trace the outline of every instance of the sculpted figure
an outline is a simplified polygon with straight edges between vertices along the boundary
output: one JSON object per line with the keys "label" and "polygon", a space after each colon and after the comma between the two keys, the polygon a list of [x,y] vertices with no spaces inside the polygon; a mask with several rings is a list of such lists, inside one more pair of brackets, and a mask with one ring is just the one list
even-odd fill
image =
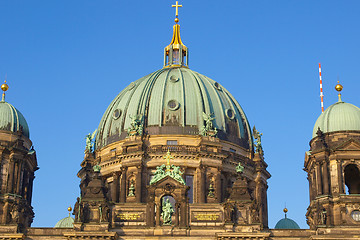
{"label": "sculpted figure", "polygon": [[128,136],[142,135],[143,131],[143,127],[141,121],[141,116],[137,115],[133,116],[130,116],[131,122],[130,121],[130,126],[127,131],[128,132]]}
{"label": "sculpted figure", "polygon": [[200,131],[200,135],[206,136],[210,136],[215,137],[217,133],[217,129],[213,127],[213,120],[216,118],[214,118],[212,113],[208,114],[207,114],[203,112],[203,119],[205,122],[205,126],[202,127]]}
{"label": "sculpted figure", "polygon": [[86,144],[85,153],[89,153],[93,152],[93,147],[94,143],[93,143],[97,130],[95,130],[92,134],[88,133],[90,134],[87,134],[85,140],[86,138]]}
{"label": "sculpted figure", "polygon": [[172,224],[172,220],[171,218],[174,212],[172,204],[171,204],[169,199],[164,199],[163,202],[162,211],[161,215],[163,219],[163,224],[166,225],[170,225]]}
{"label": "sculpted figure", "polygon": [[255,125],[253,128],[253,135],[255,140],[256,148],[256,153],[260,153],[258,154],[263,155],[263,150],[261,140],[262,133],[261,133],[256,130]]}
{"label": "sculpted figure", "polygon": [[173,169],[172,174],[173,176],[172,177],[176,180],[180,182],[185,185],[186,185],[186,184],[183,178],[182,177],[183,172],[180,171],[180,167],[173,165],[172,166]]}

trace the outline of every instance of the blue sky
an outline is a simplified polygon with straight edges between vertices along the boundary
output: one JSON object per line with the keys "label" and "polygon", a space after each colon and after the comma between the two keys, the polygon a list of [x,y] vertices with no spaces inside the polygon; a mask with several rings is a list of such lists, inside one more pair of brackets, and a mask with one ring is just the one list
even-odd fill
{"label": "blue sky", "polygon": [[[32,226],[54,226],[59,219],[67,216],[67,206],[73,205],[79,193],[79,180],[76,175],[82,161],[86,134],[96,129],[105,110],[115,96],[130,83],[162,67],[163,59],[163,49],[171,40],[174,11],[170,6],[176,1],[164,0],[149,1],[101,0],[31,0],[0,0],[0,78],[7,76],[9,87],[6,99],[21,111],[28,121],[31,137],[37,152],[39,166],[34,183],[33,204],[36,218]],[[182,40],[190,51],[190,68],[216,80],[231,92],[243,108],[251,124],[263,133],[263,145],[268,169],[272,176],[269,180],[268,198],[269,210],[269,225],[272,229],[282,216],[285,203],[289,210],[288,216],[296,221],[303,228],[307,228],[305,217],[306,209],[309,203],[308,184],[303,167],[304,156],[309,147],[313,126],[320,113],[318,62],[322,63],[325,100],[326,107],[337,101],[337,95],[334,89],[338,76],[343,86],[343,100],[359,106],[358,90],[360,86],[359,75],[360,37],[359,16],[360,1],[304,0],[271,1],[265,0],[230,0],[224,1],[182,0],[183,8],[179,10]]]}

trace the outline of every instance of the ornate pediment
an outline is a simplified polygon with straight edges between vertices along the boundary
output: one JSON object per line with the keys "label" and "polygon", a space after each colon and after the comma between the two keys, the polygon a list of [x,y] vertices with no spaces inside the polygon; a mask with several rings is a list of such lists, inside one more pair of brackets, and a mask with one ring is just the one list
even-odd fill
{"label": "ornate pediment", "polygon": [[360,151],[360,142],[357,141],[353,139],[350,139],[337,146],[334,150],[351,151]]}
{"label": "ornate pediment", "polygon": [[182,176],[183,173],[180,171],[180,167],[174,165],[170,165],[170,159],[172,159],[173,158],[168,150],[166,157],[165,155],[164,157],[167,161],[167,165],[163,164],[160,166],[156,167],[156,170],[153,177],[150,181],[150,185],[152,185],[157,182],[167,177],[169,177],[184,185],[186,185],[184,180]]}

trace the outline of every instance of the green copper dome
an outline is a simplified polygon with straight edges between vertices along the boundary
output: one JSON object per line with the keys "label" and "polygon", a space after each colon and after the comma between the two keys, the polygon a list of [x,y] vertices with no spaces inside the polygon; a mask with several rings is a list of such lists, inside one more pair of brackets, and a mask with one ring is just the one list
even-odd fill
{"label": "green copper dome", "polygon": [[300,228],[297,223],[293,220],[289,218],[288,218],[285,216],[286,217],[278,221],[275,227],[275,229],[300,229]]}
{"label": "green copper dome", "polygon": [[313,129],[313,138],[317,136],[316,133],[318,131],[318,127],[324,133],[339,131],[347,131],[351,130],[360,131],[360,108],[357,107],[349,103],[344,102],[340,101],[329,107],[321,114],[317,120]]}
{"label": "green copper dome", "polygon": [[70,216],[67,217],[60,220],[56,223],[55,228],[73,228],[74,218],[73,218]]}
{"label": "green copper dome", "polygon": [[252,140],[251,131],[246,116],[239,104],[229,92],[217,82],[203,75],[191,70],[186,67],[169,67],[154,72],[132,83],[122,91],[118,95],[109,106],[103,116],[98,128],[96,139],[96,148],[99,149],[109,144],[127,137],[127,130],[131,128],[132,118],[137,116],[144,132],[150,135],[178,134],[183,135],[198,135],[206,124],[204,119],[204,113],[214,118],[212,121],[213,126],[217,131],[217,137],[240,145],[248,149],[252,149]]}
{"label": "green copper dome", "polygon": [[1,101],[0,102],[0,130],[10,131],[12,132],[16,132],[21,129],[22,129],[23,135],[29,138],[29,130],[28,125],[23,115],[12,105],[3,100]]}

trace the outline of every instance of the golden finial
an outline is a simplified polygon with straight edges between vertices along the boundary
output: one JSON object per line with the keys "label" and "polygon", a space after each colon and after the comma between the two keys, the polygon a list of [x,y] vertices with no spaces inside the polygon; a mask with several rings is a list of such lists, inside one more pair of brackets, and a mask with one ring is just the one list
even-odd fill
{"label": "golden finial", "polygon": [[70,205],[67,209],[69,213],[69,217],[71,215],[72,207]]}
{"label": "golden finial", "polygon": [[283,210],[284,213],[286,214],[288,211],[289,210],[285,207]]}
{"label": "golden finial", "polygon": [[1,86],[1,90],[3,90],[2,99],[3,103],[5,100],[5,93],[9,88],[9,87],[6,82],[6,78],[5,76],[5,81],[4,82]]}
{"label": "golden finial", "polygon": [[337,82],[337,85],[335,86],[335,90],[339,92],[338,97],[338,99],[339,97],[338,102],[342,102],[341,97],[341,92],[343,88],[343,86],[339,83],[339,79]]}
{"label": "golden finial", "polygon": [[162,157],[165,159],[166,159],[167,163],[166,167],[166,171],[170,171],[170,160],[173,159],[173,155],[172,157],[171,154],[169,150],[168,149],[166,156]]}
{"label": "golden finial", "polygon": [[182,43],[180,35],[180,25],[178,24],[179,20],[178,15],[178,8],[183,6],[178,4],[178,1],[176,1],[176,4],[171,6],[176,8],[175,17],[175,24],[173,27],[173,36],[170,44],[166,47],[165,46],[164,57],[164,67],[187,67],[188,63],[188,51],[186,46]]}

